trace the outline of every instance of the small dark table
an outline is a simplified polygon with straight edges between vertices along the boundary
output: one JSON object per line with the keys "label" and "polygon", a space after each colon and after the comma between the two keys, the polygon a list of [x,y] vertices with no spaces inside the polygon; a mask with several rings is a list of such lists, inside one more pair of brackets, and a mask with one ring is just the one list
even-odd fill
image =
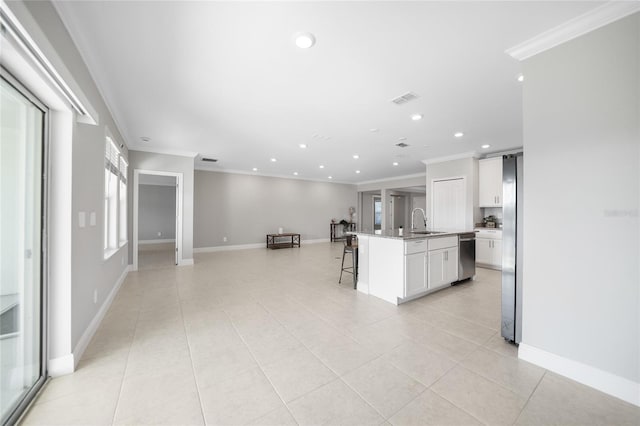
{"label": "small dark table", "polygon": [[266,244],[267,248],[275,249],[284,248],[300,247],[301,238],[299,233],[284,233],[280,234],[266,234]]}
{"label": "small dark table", "polygon": [[[339,223],[330,223],[330,241],[333,242],[343,240],[345,236],[344,232],[350,232],[356,231],[356,222],[351,222],[347,225],[343,225]],[[337,227],[343,227],[342,236],[338,232]]]}

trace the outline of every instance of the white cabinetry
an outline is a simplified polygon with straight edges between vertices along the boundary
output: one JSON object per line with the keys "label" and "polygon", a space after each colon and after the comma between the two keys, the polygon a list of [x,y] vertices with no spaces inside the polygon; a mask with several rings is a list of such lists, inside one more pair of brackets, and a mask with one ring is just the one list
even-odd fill
{"label": "white cabinetry", "polygon": [[414,240],[405,242],[405,270],[404,297],[410,297],[427,290],[426,275],[426,259],[427,239],[422,240]]}
{"label": "white cabinetry", "polygon": [[501,269],[502,263],[502,230],[492,230],[480,229],[476,235],[476,264],[497,269]]}
{"label": "white cabinetry", "polygon": [[429,290],[437,288],[451,283],[457,280],[458,276],[458,238],[457,237],[449,237],[433,239],[429,240],[429,249],[427,255],[427,286]]}
{"label": "white cabinetry", "polygon": [[502,207],[502,188],[503,184],[502,177],[502,157],[496,157],[480,160],[479,161],[479,207]]}

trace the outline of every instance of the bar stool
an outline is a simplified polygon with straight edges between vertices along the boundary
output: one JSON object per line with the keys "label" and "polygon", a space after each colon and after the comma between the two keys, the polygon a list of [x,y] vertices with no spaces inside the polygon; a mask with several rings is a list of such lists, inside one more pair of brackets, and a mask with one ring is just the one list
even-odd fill
{"label": "bar stool", "polygon": [[[354,289],[358,288],[357,287],[358,261],[358,250],[357,237],[354,235],[346,235],[344,241],[344,245],[342,259],[341,270],[339,282],[340,284],[342,278],[343,272],[350,273],[353,275],[353,279]],[[351,254],[352,260],[352,266],[344,267],[345,258],[348,253]]]}

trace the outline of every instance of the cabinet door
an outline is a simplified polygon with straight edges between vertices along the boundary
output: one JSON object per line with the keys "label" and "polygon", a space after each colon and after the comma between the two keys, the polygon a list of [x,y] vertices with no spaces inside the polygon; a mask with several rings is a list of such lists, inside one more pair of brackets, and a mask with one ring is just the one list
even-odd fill
{"label": "cabinet door", "polygon": [[405,256],[405,297],[409,297],[424,291],[427,289],[425,275],[425,252],[421,253],[410,254]]}
{"label": "cabinet door", "polygon": [[444,283],[450,283],[458,280],[458,269],[459,265],[458,258],[458,247],[454,247],[446,249],[445,254],[444,264],[443,279]]}
{"label": "cabinet door", "polygon": [[444,283],[444,255],[445,249],[428,251],[428,264],[427,268],[428,282],[428,288],[431,289],[436,288],[440,286]]}
{"label": "cabinet door", "polygon": [[479,207],[497,207],[502,206],[502,157],[479,160]]}
{"label": "cabinet door", "polygon": [[495,266],[500,267],[502,266],[502,240],[492,240],[492,259],[491,264]]}
{"label": "cabinet door", "polygon": [[476,238],[476,262],[483,264],[492,264],[493,260],[493,254],[491,241],[494,241],[490,239],[480,238]]}

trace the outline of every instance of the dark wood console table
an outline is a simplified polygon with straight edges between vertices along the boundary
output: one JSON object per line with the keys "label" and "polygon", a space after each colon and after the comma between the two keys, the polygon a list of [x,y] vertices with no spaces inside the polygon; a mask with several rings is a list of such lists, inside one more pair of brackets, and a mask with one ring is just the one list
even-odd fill
{"label": "dark wood console table", "polygon": [[300,243],[301,239],[300,234],[296,233],[284,233],[280,234],[266,234],[266,244],[267,248],[275,249],[284,248],[300,247]]}
{"label": "dark wood console table", "polygon": [[[330,241],[333,242],[343,240],[345,237],[344,233],[346,229],[347,232],[352,232],[356,231],[356,222],[352,222],[346,225],[343,225],[339,223],[330,223]],[[342,227],[342,233],[337,233],[337,227]]]}

